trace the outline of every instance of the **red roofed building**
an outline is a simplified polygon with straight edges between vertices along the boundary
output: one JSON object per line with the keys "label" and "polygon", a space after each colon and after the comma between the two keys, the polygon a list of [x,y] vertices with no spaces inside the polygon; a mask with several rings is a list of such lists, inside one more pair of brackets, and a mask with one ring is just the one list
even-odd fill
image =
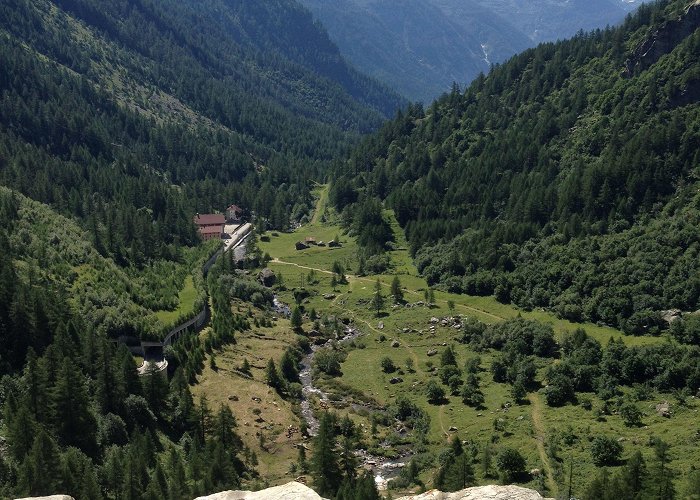
{"label": "red roofed building", "polygon": [[207,241],[213,239],[221,239],[224,232],[225,218],[223,214],[197,214],[194,219],[194,221],[203,240]]}

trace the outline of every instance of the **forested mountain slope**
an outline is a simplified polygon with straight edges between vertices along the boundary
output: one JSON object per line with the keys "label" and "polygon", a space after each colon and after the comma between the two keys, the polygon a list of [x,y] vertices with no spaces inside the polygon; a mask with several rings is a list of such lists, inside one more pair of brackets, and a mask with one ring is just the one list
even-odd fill
{"label": "forested mountain slope", "polygon": [[[550,307],[566,318],[604,322],[634,333],[655,332],[664,325],[659,312],[672,307],[691,312],[700,308],[700,199],[697,194],[700,180],[700,5],[677,0],[643,7],[620,28],[580,35],[567,42],[545,44],[521,54],[475,82],[462,92],[457,88],[425,110],[415,105],[356,150],[347,166],[340,169],[330,198],[349,220],[361,216],[377,197],[394,209],[421,270],[431,283],[472,294],[495,294],[500,300],[526,307]],[[372,241],[372,233],[360,237]]]}
{"label": "forested mountain slope", "polygon": [[360,68],[395,88],[411,99],[429,102],[449,88],[453,81],[467,82],[481,72],[487,72],[491,62],[499,62],[529,46],[530,40],[504,19],[496,16],[487,8],[468,1],[455,15],[442,9],[442,5],[416,0],[401,2],[400,6],[390,1],[348,1],[302,0],[324,24],[345,55]]}
{"label": "forested mountain slope", "polygon": [[50,1],[12,0],[1,5],[0,14],[0,182],[85,221],[92,228],[97,248],[122,260],[137,262],[167,254],[165,244],[194,244],[191,214],[236,202],[283,227],[287,212],[304,213],[308,196],[307,181],[323,162],[343,152],[360,134],[374,129],[402,103],[396,96],[348,66],[322,30],[313,24],[310,14],[291,0],[261,5],[249,2],[130,2],[78,0]]}
{"label": "forested mountain slope", "polygon": [[[195,212],[221,211],[233,202],[257,216],[256,226],[284,229],[309,211],[311,183],[328,161],[342,154],[404,103],[400,97],[352,69],[307,12],[297,2],[102,0],[7,0],[0,2],[0,498],[68,492],[77,498],[188,498],[255,480],[255,457],[235,433],[236,421],[228,405],[210,409],[205,398],[195,405],[189,386],[204,365],[204,343],[195,335],[187,336],[167,351],[171,380],[153,368],[138,378],[135,359],[118,337],[157,338],[169,324],[161,324],[157,312],[180,319],[201,308],[205,295],[200,266],[214,248],[200,244],[192,220]],[[249,327],[246,317],[233,313],[212,269],[209,274],[216,317],[208,342],[233,342],[233,333]],[[188,304],[178,303],[188,282]]]}
{"label": "forested mountain slope", "polygon": [[301,0],[323,23],[346,57],[364,71],[387,83],[410,98],[428,103],[449,89],[453,81],[463,84],[469,82],[481,72],[488,72],[492,64],[501,63],[513,55],[540,42],[568,38],[578,31],[604,27],[622,22],[627,10],[618,0],[533,1],[449,0],[408,1],[396,2],[389,0]]}

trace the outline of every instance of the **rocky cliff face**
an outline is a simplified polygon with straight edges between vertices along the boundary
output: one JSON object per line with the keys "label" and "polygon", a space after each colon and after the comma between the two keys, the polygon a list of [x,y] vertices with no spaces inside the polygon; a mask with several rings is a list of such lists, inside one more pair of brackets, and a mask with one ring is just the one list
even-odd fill
{"label": "rocky cliff face", "polygon": [[626,65],[625,71],[628,76],[632,76],[637,72],[648,68],[666,54],[670,53],[676,45],[690,35],[700,27],[700,0],[696,0],[686,9],[685,13],[678,18],[665,23],[634,50]]}
{"label": "rocky cliff face", "polygon": [[[536,491],[512,485],[504,486],[491,485],[480,487],[475,487],[452,493],[445,493],[434,490],[418,495],[402,497],[397,500],[546,500]],[[285,485],[270,488],[256,492],[238,491],[229,491],[195,499],[198,500],[324,500],[318,494],[305,485],[296,482],[292,482]]]}

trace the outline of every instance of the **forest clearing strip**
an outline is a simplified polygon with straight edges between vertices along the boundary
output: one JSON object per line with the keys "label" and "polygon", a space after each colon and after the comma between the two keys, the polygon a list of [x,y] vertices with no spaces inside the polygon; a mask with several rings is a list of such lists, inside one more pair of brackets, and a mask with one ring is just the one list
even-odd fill
{"label": "forest clearing strip", "polygon": [[543,421],[543,413],[542,402],[538,394],[532,393],[528,396],[532,406],[532,422],[535,433],[535,438],[537,443],[537,447],[540,458],[546,473],[548,485],[551,492],[556,496],[557,490],[557,485],[554,479],[551,465],[544,446],[545,431]]}

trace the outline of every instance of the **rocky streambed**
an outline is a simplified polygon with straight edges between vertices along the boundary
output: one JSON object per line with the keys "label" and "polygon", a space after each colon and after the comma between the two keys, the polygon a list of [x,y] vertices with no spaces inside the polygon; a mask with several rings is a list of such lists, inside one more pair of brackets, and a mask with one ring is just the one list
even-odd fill
{"label": "rocky streambed", "polygon": [[[308,435],[313,437],[317,435],[319,428],[319,420],[312,405],[312,399],[317,398],[323,408],[331,408],[333,404],[328,393],[314,385],[312,370],[315,355],[320,349],[332,346],[334,342],[345,344],[357,339],[363,335],[361,331],[351,324],[344,326],[342,333],[338,335],[336,339],[331,339],[321,344],[312,344],[310,351],[301,359],[299,376],[302,387],[301,414],[306,426]],[[383,490],[387,489],[388,481],[398,476],[401,469],[405,467],[411,456],[408,452],[399,459],[388,459],[384,457],[375,456],[364,450],[358,450],[356,454],[362,465],[374,474],[375,481],[379,489]],[[275,297],[274,304],[278,314],[289,317],[290,313],[290,308]]]}

